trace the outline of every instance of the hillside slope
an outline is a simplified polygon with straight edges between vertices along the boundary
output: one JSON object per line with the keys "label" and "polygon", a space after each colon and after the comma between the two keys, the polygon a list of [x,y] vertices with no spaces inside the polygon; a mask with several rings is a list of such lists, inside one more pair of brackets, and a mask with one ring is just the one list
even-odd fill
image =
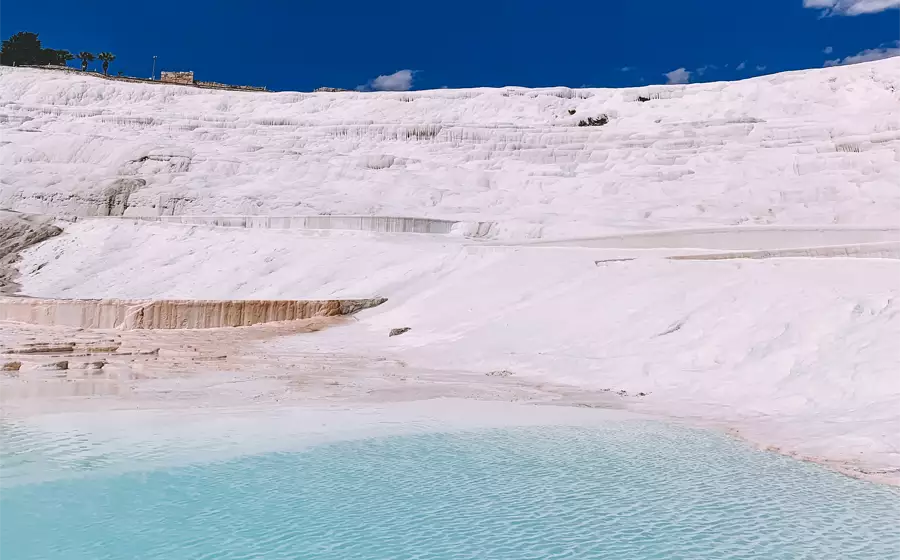
{"label": "hillside slope", "polygon": [[[264,379],[266,391],[237,394],[275,405],[287,394],[317,399],[305,371],[328,375],[328,398],[396,400],[439,397],[559,399],[584,405],[592,391],[604,395],[603,403],[733,429],[760,444],[830,463],[855,474],[900,483],[900,227],[900,58],[866,64],[767,76],[739,82],[617,90],[497,89],[395,93],[240,93],[112,82],[39,70],[0,68],[0,206],[60,216],[145,216],[145,220],[111,218],[79,219],[61,235],[23,252],[18,268],[22,294],[47,298],[160,298],[275,299],[388,297],[388,302],[339,327],[227,350],[246,357],[247,370],[232,374],[251,386]],[[189,362],[170,374],[191,379],[191,399],[168,402],[212,404],[221,377]],[[133,396],[144,382],[166,396],[172,387],[136,367],[119,378]],[[577,127],[579,119],[606,113],[611,121],[603,127]],[[370,216],[406,216],[423,220],[374,219]],[[403,336],[388,337],[391,328],[410,328]]]}
{"label": "hillside slope", "polygon": [[[110,82],[76,74],[29,69],[0,68],[0,167],[0,206],[28,212],[97,215],[239,214],[260,215],[356,214],[498,221],[492,236],[528,237],[588,234],[620,229],[743,224],[893,224],[900,210],[900,58],[866,64],[772,75],[736,82],[620,89],[515,88],[375,93],[251,93],[210,91],[176,86]],[[606,114],[611,121],[602,127],[577,127],[579,120]]]}

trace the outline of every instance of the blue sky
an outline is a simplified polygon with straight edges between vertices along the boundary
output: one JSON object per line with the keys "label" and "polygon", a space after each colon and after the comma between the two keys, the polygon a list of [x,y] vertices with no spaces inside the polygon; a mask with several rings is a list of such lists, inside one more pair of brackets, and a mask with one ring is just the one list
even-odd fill
{"label": "blue sky", "polygon": [[570,0],[566,2],[542,0],[400,0],[377,2],[358,0],[156,0],[147,3],[104,0],[2,0],[0,33],[4,39],[16,31],[37,31],[45,46],[73,51],[110,51],[119,56],[110,69],[142,77],[150,76],[153,54],[158,56],[157,70],[193,70],[197,79],[239,84],[262,85],[278,90],[309,90],[321,86],[351,88],[392,89],[520,85],[533,87],[553,85],[611,87],[657,83],[728,80],[786,70],[813,68],[900,53],[900,0]]}

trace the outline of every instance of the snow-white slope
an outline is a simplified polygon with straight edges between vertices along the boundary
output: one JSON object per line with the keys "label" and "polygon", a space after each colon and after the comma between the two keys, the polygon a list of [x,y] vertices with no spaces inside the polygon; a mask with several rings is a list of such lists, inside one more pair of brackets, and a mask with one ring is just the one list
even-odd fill
{"label": "snow-white slope", "polygon": [[[20,266],[28,294],[47,297],[196,298],[317,298],[386,296],[390,301],[346,327],[274,342],[264,354],[346,355],[407,363],[412,372],[419,368],[480,377],[494,371],[509,371],[523,382],[569,384],[587,389],[650,393],[627,406],[717,422],[738,429],[752,440],[818,458],[844,462],[900,484],[900,260],[893,258],[805,258],[705,261],[669,260],[667,256],[704,251],[700,249],[654,249],[485,245],[437,236],[335,234],[312,236],[293,232],[142,223],[118,220],[84,220],[67,228],[66,234],[27,251]],[[412,327],[403,337],[387,338],[389,329]]]}
{"label": "snow-white slope", "polygon": [[[350,325],[272,342],[269,350],[392,358],[417,368],[477,376],[504,369],[524,383],[564,383],[579,387],[650,394],[623,403],[639,409],[723,423],[757,441],[818,458],[847,462],[900,482],[900,223],[900,58],[853,66],[776,75],[738,82],[622,90],[508,89],[365,94],[233,93],[158,85],[125,84],[35,70],[0,69],[2,126],[0,206],[65,215],[229,214],[299,216],[323,213],[423,217],[495,224],[479,232],[500,241],[491,244],[457,235],[474,229],[435,228],[435,235],[256,229],[275,221],[218,220],[251,228],[81,218],[58,237],[26,251],[19,265],[23,293],[40,297],[295,298],[388,296],[389,301]],[[604,127],[572,127],[578,119],[604,113],[612,118]],[[671,260],[670,256],[699,256],[733,250],[725,260]],[[394,327],[412,327],[401,337],[386,337]],[[701,231],[658,231],[701,226]]]}
{"label": "snow-white slope", "polygon": [[[250,93],[201,90],[177,86],[111,82],[71,73],[0,68],[1,205],[24,211],[84,215],[125,214],[376,214],[502,222],[497,236],[589,234],[619,228],[751,223],[892,224],[900,211],[900,58],[845,67],[771,75],[738,82],[622,89],[484,89],[389,93]],[[611,121],[603,127],[576,127],[577,121],[605,113]]]}

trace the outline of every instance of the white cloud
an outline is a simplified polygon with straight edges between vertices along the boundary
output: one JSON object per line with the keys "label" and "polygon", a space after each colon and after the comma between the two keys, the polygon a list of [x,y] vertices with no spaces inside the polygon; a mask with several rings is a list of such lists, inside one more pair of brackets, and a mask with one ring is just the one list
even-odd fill
{"label": "white cloud", "polygon": [[755,67],[757,71],[765,71],[767,68],[767,66],[765,65],[758,65]]}
{"label": "white cloud", "polygon": [[666,76],[668,84],[685,84],[689,82],[692,73],[684,68],[683,67],[664,74]]}
{"label": "white cloud", "polygon": [[823,50],[822,52],[825,54],[831,54],[833,51],[833,47],[830,46],[826,46]]}
{"label": "white cloud", "polygon": [[840,59],[826,60],[823,66],[831,66],[846,65],[872,61],[900,56],[900,41],[894,41],[896,42],[884,44],[877,48],[865,50],[853,55]]}
{"label": "white cloud", "polygon": [[404,69],[388,75],[381,75],[369,81],[366,85],[358,86],[356,90],[367,91],[408,91],[412,87],[414,71],[408,69]]}
{"label": "white cloud", "polygon": [[741,71],[739,70],[744,70],[746,67],[746,61],[742,61],[736,68],[736,70]]}
{"label": "white cloud", "polygon": [[711,70],[716,70],[719,68],[715,65],[711,65],[711,64],[696,69],[696,71],[697,75],[702,76],[708,71]]}
{"label": "white cloud", "polygon": [[881,12],[893,8],[900,8],[900,0],[803,0],[804,7],[824,10],[826,15],[841,15],[854,16],[862,14]]}

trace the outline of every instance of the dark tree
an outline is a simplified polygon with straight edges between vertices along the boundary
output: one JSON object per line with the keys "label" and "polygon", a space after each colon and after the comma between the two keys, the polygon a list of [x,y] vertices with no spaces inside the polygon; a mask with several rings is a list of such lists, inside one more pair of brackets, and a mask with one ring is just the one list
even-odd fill
{"label": "dark tree", "polygon": [[89,62],[92,62],[95,58],[93,54],[87,51],[83,51],[77,55],[77,58],[81,60],[81,67],[82,71],[86,71],[88,66]]}
{"label": "dark tree", "polygon": [[102,61],[102,67],[104,75],[108,75],[108,71],[109,65],[112,61],[114,61],[116,57],[112,53],[106,52],[101,52],[97,58]]}
{"label": "dark tree", "polygon": [[73,54],[66,50],[42,49],[42,64],[48,64],[66,66],[68,61],[72,60],[75,58]]}
{"label": "dark tree", "polygon": [[38,38],[38,34],[29,32],[20,32],[11,36],[9,39],[2,41],[2,48],[0,48],[0,64],[11,66],[41,64],[43,55],[40,41]]}

